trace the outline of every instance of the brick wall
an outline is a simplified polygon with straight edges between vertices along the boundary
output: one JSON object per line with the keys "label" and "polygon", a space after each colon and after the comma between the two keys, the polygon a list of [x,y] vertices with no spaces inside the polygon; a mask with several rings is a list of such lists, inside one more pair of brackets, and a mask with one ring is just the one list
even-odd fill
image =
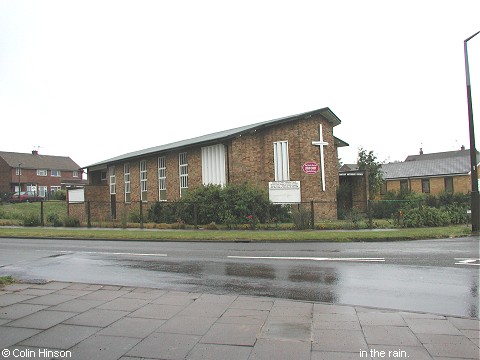
{"label": "brick wall", "polygon": [[[290,179],[300,181],[302,201],[308,202],[312,200],[321,203],[315,205],[316,218],[336,218],[336,191],[338,184],[338,161],[334,145],[333,130],[331,123],[317,115],[310,118],[286,123],[255,131],[230,140],[225,143],[228,163],[227,176],[230,183],[240,184],[246,181],[267,191],[269,181],[274,181],[274,171],[273,142],[288,140]],[[140,201],[140,160],[147,160],[147,176],[148,204],[146,208],[159,199],[158,186],[158,155],[166,157],[166,183],[168,200],[177,200],[180,196],[179,159],[179,153],[186,152],[188,160],[188,188],[192,189],[202,184],[202,169],[201,146],[194,146],[174,151],[150,155],[138,159],[130,160],[131,203],[136,203]],[[302,170],[303,163],[313,161],[320,165],[320,154],[318,146],[313,146],[311,142],[319,139],[319,123],[323,124],[323,139],[329,144],[324,148],[326,191],[322,192],[321,183],[321,174],[307,175]],[[125,211],[124,202],[124,162],[115,164],[116,186],[117,220],[121,211]],[[109,186],[100,186],[85,193],[87,200],[94,196],[110,201]],[[100,196],[96,191],[105,191],[104,195]],[[107,168],[107,183],[109,180],[109,173]]]}

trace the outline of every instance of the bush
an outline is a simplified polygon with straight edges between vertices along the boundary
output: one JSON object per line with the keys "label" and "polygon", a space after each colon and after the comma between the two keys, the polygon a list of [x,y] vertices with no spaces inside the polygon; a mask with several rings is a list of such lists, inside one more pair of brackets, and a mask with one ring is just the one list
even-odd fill
{"label": "bush", "polygon": [[309,229],[311,225],[311,212],[305,209],[305,207],[301,206],[292,206],[291,215],[292,213],[292,218],[294,225],[295,229],[302,230]]}
{"label": "bush", "polygon": [[70,216],[66,216],[64,222],[66,227],[78,227],[80,226],[80,222],[78,218]]}
{"label": "bush", "polygon": [[64,190],[58,190],[54,192],[52,197],[50,197],[54,200],[66,200],[66,191]]}
{"label": "bush", "polygon": [[156,202],[147,212],[149,221],[153,221],[157,223],[172,223],[176,221],[181,221],[192,224],[194,222],[196,213],[198,224],[208,224],[212,223],[221,224],[225,224],[230,228],[238,224],[244,224],[253,218],[256,222],[265,223],[273,218],[282,219],[286,217],[288,209],[281,206],[272,204],[269,200],[266,192],[248,184],[238,185],[230,184],[224,187],[213,185],[201,186],[191,190],[179,201],[172,203],[168,203]]}
{"label": "bush", "polygon": [[24,226],[31,227],[40,226],[41,224],[40,218],[37,215],[33,214],[29,214],[24,216],[23,221]]}
{"label": "bush", "polygon": [[47,215],[47,221],[53,225],[54,227],[58,227],[63,226],[63,222],[60,219],[59,215],[55,213],[51,213]]}
{"label": "bush", "polygon": [[423,206],[423,207],[412,209],[406,212],[404,218],[404,226],[409,227],[432,227],[445,226],[450,224],[450,218],[447,212],[442,209],[427,206]]}

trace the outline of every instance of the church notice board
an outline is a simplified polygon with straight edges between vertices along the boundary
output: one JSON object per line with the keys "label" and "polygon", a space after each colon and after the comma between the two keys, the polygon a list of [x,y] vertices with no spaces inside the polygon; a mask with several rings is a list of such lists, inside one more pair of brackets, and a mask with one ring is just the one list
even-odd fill
{"label": "church notice board", "polygon": [[274,182],[269,182],[269,199],[274,203],[294,203],[301,202],[301,198],[300,181],[278,181]]}

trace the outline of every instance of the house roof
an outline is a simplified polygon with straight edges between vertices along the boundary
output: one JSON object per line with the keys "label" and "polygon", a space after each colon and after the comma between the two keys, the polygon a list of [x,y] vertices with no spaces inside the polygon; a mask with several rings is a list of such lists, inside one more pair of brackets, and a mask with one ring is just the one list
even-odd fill
{"label": "house roof", "polygon": [[471,156],[470,155],[470,150],[468,150],[462,149],[462,150],[443,152],[433,153],[412,155],[406,156],[408,157],[404,160],[407,162],[407,161],[430,160],[446,158],[467,157]]}
{"label": "house roof", "polygon": [[[236,128],[213,133],[189,139],[158,146],[145,149],[129,153],[95,163],[84,168],[90,168],[120,161],[127,159],[135,158],[158,152],[167,151],[190,146],[217,142],[240,136],[244,134],[256,131],[267,127],[289,122],[303,118],[308,118],[314,115],[320,115],[330,122],[334,126],[339,125],[342,121],[327,107],[299,114],[257,123]],[[338,146],[348,146],[347,143],[339,139],[335,138],[335,144]]]}
{"label": "house roof", "polygon": [[69,171],[79,170],[80,166],[77,164],[69,157],[46,155],[27,153],[6,152],[0,151],[0,156],[10,167],[15,168],[19,166],[24,169],[49,169]]}
{"label": "house roof", "polygon": [[470,159],[467,155],[460,157],[449,157],[445,158],[409,161],[403,162],[383,164],[381,169],[386,180],[395,179],[420,177],[433,176],[442,176],[465,175],[470,174]]}

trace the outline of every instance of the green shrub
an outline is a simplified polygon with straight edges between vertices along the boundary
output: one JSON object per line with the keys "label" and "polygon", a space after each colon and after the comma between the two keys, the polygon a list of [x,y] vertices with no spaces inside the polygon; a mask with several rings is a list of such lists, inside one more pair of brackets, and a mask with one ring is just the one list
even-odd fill
{"label": "green shrub", "polygon": [[66,227],[78,227],[80,226],[80,222],[78,218],[70,216],[66,216],[64,222]]}
{"label": "green shrub", "polygon": [[442,209],[426,206],[422,207],[408,210],[405,214],[404,219],[404,225],[407,227],[432,227],[445,226],[450,224],[450,219],[448,213]]}
{"label": "green shrub", "polygon": [[140,212],[138,211],[130,211],[128,214],[128,221],[134,223],[140,223],[141,221]]}
{"label": "green shrub", "polygon": [[66,191],[64,190],[58,190],[53,193],[53,200],[66,200]]}
{"label": "green shrub", "polygon": [[34,214],[28,214],[24,216],[23,221],[24,226],[31,227],[40,226],[41,224],[40,217]]}
{"label": "green shrub", "polygon": [[238,224],[251,223],[249,215],[257,222],[264,223],[268,221],[272,218],[282,219],[286,217],[288,209],[281,206],[272,204],[269,200],[266,192],[248,184],[238,185],[231,184],[223,187],[215,185],[211,185],[201,186],[190,190],[181,200],[172,203],[156,202],[147,212],[148,220],[158,223],[172,223],[176,221],[182,221],[190,224],[194,223],[196,214],[197,224],[208,224],[212,223],[221,224],[225,224],[230,228]]}
{"label": "green shrub", "polygon": [[51,223],[54,227],[58,227],[63,226],[63,223],[60,218],[58,214],[56,213],[51,213],[47,215],[47,222]]}
{"label": "green shrub", "polygon": [[300,205],[301,206],[292,206],[291,212],[292,218],[294,225],[295,229],[302,230],[310,228],[311,224],[311,215],[310,211],[306,210],[304,206]]}

